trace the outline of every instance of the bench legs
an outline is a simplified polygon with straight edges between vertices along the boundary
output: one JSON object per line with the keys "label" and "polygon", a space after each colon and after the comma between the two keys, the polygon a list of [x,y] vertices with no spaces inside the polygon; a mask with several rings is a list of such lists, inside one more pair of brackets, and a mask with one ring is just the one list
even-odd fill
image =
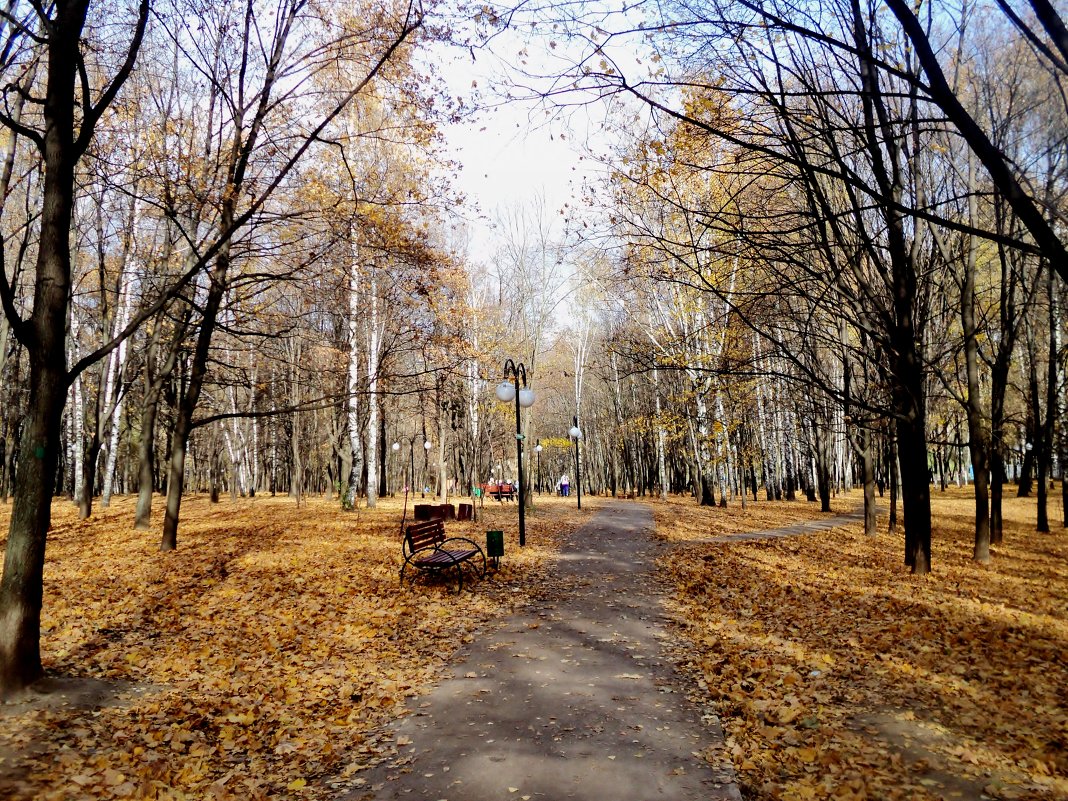
{"label": "bench legs", "polygon": [[[473,568],[480,578],[485,578],[487,570],[486,559],[484,554],[479,554],[482,559],[481,569],[473,562],[474,557],[467,559],[453,562],[453,563],[428,568],[415,566],[414,573],[425,572],[432,575],[451,568],[455,568],[457,579],[457,595],[462,591],[463,581],[463,569],[466,562],[471,561]],[[404,579],[407,569],[412,563],[406,560],[400,571],[399,583],[403,584]]]}

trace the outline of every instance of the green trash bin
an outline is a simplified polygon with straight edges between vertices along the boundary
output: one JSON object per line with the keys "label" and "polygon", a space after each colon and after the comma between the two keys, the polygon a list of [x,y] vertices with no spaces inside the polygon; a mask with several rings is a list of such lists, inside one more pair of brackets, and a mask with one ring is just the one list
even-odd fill
{"label": "green trash bin", "polygon": [[503,531],[495,530],[489,530],[486,534],[486,553],[489,558],[494,569],[499,569],[499,560],[504,554],[504,540]]}

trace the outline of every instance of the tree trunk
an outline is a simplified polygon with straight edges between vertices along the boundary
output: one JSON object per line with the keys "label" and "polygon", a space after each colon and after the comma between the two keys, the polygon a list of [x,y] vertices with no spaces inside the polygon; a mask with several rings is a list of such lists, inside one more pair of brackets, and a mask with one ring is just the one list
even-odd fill
{"label": "tree trunk", "polygon": [[378,484],[378,493],[379,497],[387,495],[389,488],[387,481],[388,453],[387,446],[387,429],[386,425],[385,414],[380,412],[379,416],[378,459],[380,466]]}
{"label": "tree trunk", "polygon": [[710,478],[707,474],[698,472],[698,482],[699,492],[698,497],[700,506],[715,506],[716,504],[714,493]]}
{"label": "tree trunk", "polygon": [[1037,502],[1036,531],[1049,533],[1050,529],[1047,505],[1049,483],[1052,472],[1054,445],[1054,434],[1057,427],[1057,402],[1059,343],[1058,329],[1060,322],[1057,311],[1057,301],[1052,271],[1046,269],[1046,289],[1048,309],[1048,338],[1045,404],[1045,414],[1036,420]]}
{"label": "tree trunk", "polygon": [[656,419],[656,454],[657,472],[660,489],[660,496],[661,500],[667,500],[669,488],[666,461],[666,432],[662,423],[662,409],[657,370],[654,368],[653,373]]}
{"label": "tree trunk", "polygon": [[915,575],[930,573],[931,561],[930,489],[925,432],[922,425],[915,421],[898,420],[898,443],[901,468],[901,490],[905,523],[905,561]]}
{"label": "tree trunk", "polygon": [[369,277],[369,308],[367,361],[368,359],[368,384],[367,407],[368,411],[366,460],[367,474],[366,499],[368,508],[374,508],[377,502],[378,484],[378,472],[385,469],[378,462],[378,440],[379,432],[380,398],[378,390],[379,354],[379,338],[378,334],[379,320],[379,303],[373,265]]}
{"label": "tree trunk", "polygon": [[88,4],[62,5],[48,29],[48,63],[45,99],[41,109],[45,121],[41,146],[44,178],[32,313],[23,335],[30,362],[28,411],[24,425],[0,593],[0,698],[19,692],[42,675],[39,641],[46,539],[50,523],[50,506],[61,442],[61,419],[68,387],[65,344],[71,269],[70,243],[76,161],[80,154],[74,138],[75,85],[80,40]]}
{"label": "tree trunk", "polygon": [[[228,240],[220,249],[214,272],[210,276],[210,282],[196,345],[190,367],[188,383],[180,401],[171,444],[171,456],[168,474],[166,509],[160,551],[170,551],[176,549],[179,518],[184,482],[185,461],[193,419],[206,376],[211,341],[219,311],[227,286],[227,272],[229,265],[230,244]],[[225,204],[219,230],[229,231],[233,222],[233,208],[231,204]]]}
{"label": "tree trunk", "polygon": [[[97,464],[101,447],[100,440],[95,430],[84,450],[82,469],[82,483],[80,488],[78,501],[79,507],[79,515],[82,520],[90,517],[92,512],[92,503],[95,492],[95,484],[97,469]],[[97,416],[99,419],[100,411],[97,407]],[[94,429],[99,426],[94,422]]]}
{"label": "tree trunk", "polygon": [[992,545],[1000,545],[1003,541],[1003,520],[1002,507],[1004,487],[1007,478],[1003,452],[1003,419],[1004,394],[1007,383],[1007,360],[1004,371],[1006,379],[1002,382],[998,381],[999,365],[996,360],[992,373],[991,451],[990,455],[991,473],[990,500],[990,540]]}
{"label": "tree trunk", "polygon": [[[969,451],[973,470],[975,515],[973,560],[982,563],[990,562],[990,524],[989,501],[990,436],[983,411],[978,366],[978,334],[975,316],[975,283],[977,244],[972,237],[969,242],[961,285],[961,315],[967,382],[966,409],[969,439]],[[974,160],[969,158],[969,186],[974,183]],[[974,194],[969,202],[970,219],[976,219]]]}
{"label": "tree trunk", "polygon": [[[447,431],[446,414],[444,407],[440,400],[442,397],[441,393],[444,388],[439,385],[439,398],[437,422],[437,452],[436,457],[437,467],[433,494],[437,497],[440,503],[445,503],[447,494],[447,477],[446,444]],[[517,469],[521,471],[523,466],[519,465]],[[517,429],[520,421],[517,418]]]}
{"label": "tree trunk", "polygon": [[360,386],[360,364],[362,359],[360,318],[361,300],[360,290],[361,272],[359,264],[356,227],[354,223],[350,230],[350,241],[351,257],[348,279],[348,311],[347,328],[349,350],[347,372],[347,397],[346,402],[348,441],[350,452],[349,468],[342,504],[344,509],[352,509],[356,507],[360,481],[363,473],[363,446],[360,434],[359,408]]}
{"label": "tree trunk", "polygon": [[141,419],[141,435],[138,450],[139,459],[138,476],[139,495],[136,507],[134,529],[139,530],[146,530],[150,528],[155,474],[155,432],[159,401],[159,388],[152,387],[146,394]]}
{"label": "tree trunk", "polygon": [[[300,448],[300,437],[299,416],[297,412],[293,410],[290,414],[290,468],[291,472],[289,493],[299,506],[301,502],[304,488],[304,480],[303,467]],[[295,337],[291,340],[290,363],[289,367],[290,381],[290,396],[289,400],[291,407],[295,409],[300,405],[301,399],[299,375],[299,368],[302,349],[300,339]]]}
{"label": "tree trunk", "polygon": [[1033,334],[1029,334],[1029,362],[1027,400],[1027,411],[1025,425],[1025,433],[1026,441],[1022,465],[1019,470],[1017,497],[1022,498],[1030,497],[1033,486],[1033,474],[1034,470],[1036,437],[1039,419],[1037,373],[1034,358],[1033,342],[1030,341]]}
{"label": "tree trunk", "polygon": [[887,464],[889,492],[888,534],[896,535],[898,520],[898,498],[900,485],[899,480],[898,457],[896,426],[892,426],[888,434],[888,449]]}
{"label": "tree trunk", "polygon": [[0,490],[0,502],[7,504],[13,489],[17,456],[17,439],[16,425],[9,420],[2,445],[3,449],[3,481]]}
{"label": "tree trunk", "polygon": [[864,534],[873,537],[877,535],[877,515],[875,493],[875,461],[872,450],[872,434],[870,428],[866,427],[860,432],[861,461],[864,502]]}
{"label": "tree trunk", "polygon": [[815,447],[816,465],[816,482],[821,505],[821,512],[830,512],[831,488],[831,456],[830,452],[831,448],[829,437],[830,432],[820,425],[820,421],[813,419],[813,438]]}
{"label": "tree trunk", "polygon": [[[9,532],[5,553],[3,578],[0,582],[0,697],[16,693],[42,676],[39,641],[43,588],[43,573],[46,539],[50,523],[50,508],[60,444],[60,420],[66,396],[66,379],[62,335],[65,314],[60,313],[51,319],[59,322],[41,353],[31,353],[29,406],[23,429]],[[58,305],[66,303],[66,294],[62,291],[62,298],[51,298]],[[50,317],[42,307],[39,322],[46,322]]]}

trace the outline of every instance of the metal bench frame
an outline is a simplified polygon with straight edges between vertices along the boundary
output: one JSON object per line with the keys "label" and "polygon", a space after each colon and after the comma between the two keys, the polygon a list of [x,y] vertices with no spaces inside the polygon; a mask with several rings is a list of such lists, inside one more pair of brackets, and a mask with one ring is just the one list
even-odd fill
{"label": "metal bench frame", "polygon": [[[435,574],[455,567],[457,578],[457,593],[463,589],[463,566],[469,562],[481,578],[485,577],[487,566],[486,556],[482,548],[472,540],[461,537],[446,537],[444,523],[441,519],[410,524],[406,530],[403,547],[405,561],[400,572],[401,584],[410,565],[414,570],[413,575],[419,571]],[[457,548],[453,544],[462,543],[469,547]]]}

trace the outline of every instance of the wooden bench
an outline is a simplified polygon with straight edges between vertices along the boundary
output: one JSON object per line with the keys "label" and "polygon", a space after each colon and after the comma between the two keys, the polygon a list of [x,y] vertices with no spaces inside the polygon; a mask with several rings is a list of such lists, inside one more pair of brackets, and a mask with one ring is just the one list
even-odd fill
{"label": "wooden bench", "polygon": [[[403,548],[405,562],[400,573],[400,580],[402,584],[407,569],[411,567],[418,571],[433,573],[455,568],[458,582],[457,593],[462,590],[464,564],[470,562],[482,578],[486,573],[486,559],[484,551],[478,544],[471,540],[459,537],[446,538],[444,522],[440,518],[428,521],[414,523],[408,526],[405,534]],[[459,543],[467,547],[456,547]]]}
{"label": "wooden bench", "polygon": [[487,495],[499,501],[507,500],[511,501],[515,499],[516,495],[516,488],[514,484],[505,484],[491,484],[483,485],[483,492]]}

